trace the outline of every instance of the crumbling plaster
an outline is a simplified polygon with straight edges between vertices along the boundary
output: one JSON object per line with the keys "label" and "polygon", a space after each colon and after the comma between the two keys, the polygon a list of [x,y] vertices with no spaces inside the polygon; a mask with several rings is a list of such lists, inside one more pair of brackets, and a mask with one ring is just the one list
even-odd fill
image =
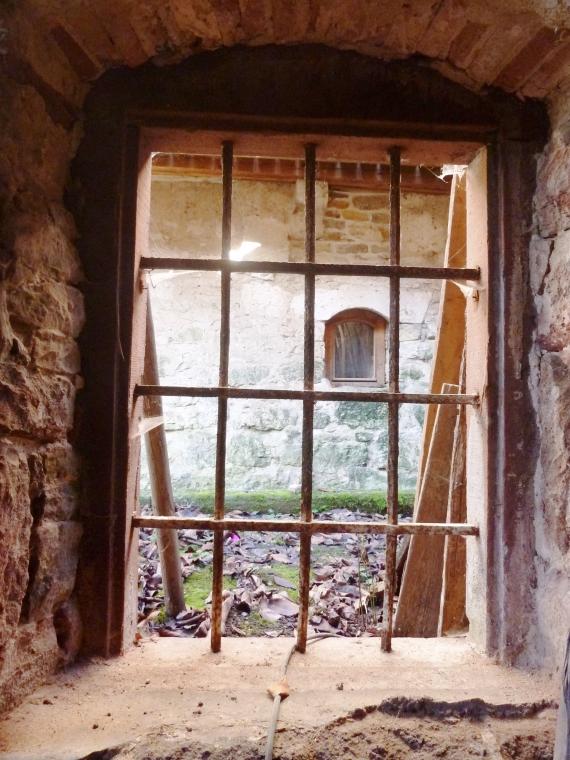
{"label": "crumbling plaster", "polygon": [[[77,650],[79,623],[71,594],[79,533],[78,463],[75,444],[74,401],[80,381],[76,339],[83,323],[81,289],[113,306],[113,296],[105,286],[112,281],[104,254],[97,262],[94,247],[86,247],[92,269],[87,283],[82,282],[73,220],[64,203],[64,189],[81,134],[82,107],[89,81],[114,62],[138,65],[158,50],[149,43],[144,50],[129,24],[117,26],[122,47],[118,59],[109,35],[87,18],[81,33],[97,40],[99,59],[88,52],[73,63],[36,20],[36,12],[51,10],[45,2],[31,10],[29,3],[5,5],[8,42],[3,37],[0,58],[0,216],[1,230],[0,265],[2,281],[6,283],[10,338],[3,346],[0,373],[0,465],[2,469],[0,533],[5,550],[0,561],[4,581],[0,598],[0,709],[10,706]],[[549,446],[556,446],[560,471],[566,478],[565,459],[570,444],[559,436],[555,442],[544,436],[536,481],[537,529],[537,605],[540,630],[528,637],[527,658],[537,664],[554,665],[562,637],[555,603],[547,603],[545,593],[552,588],[560,601],[567,586],[560,543],[561,517],[545,519],[545,489],[546,464],[554,460]],[[568,219],[568,129],[562,99],[552,101],[553,122],[559,125],[541,163],[537,201],[540,234],[563,245],[563,231]],[[553,408],[545,364],[566,359],[564,351],[544,350],[540,338],[533,350],[532,390],[543,433],[548,424],[555,428],[566,407]],[[47,588],[59,571],[60,554],[66,555],[60,587],[46,592],[43,603],[38,589],[27,597],[39,600],[26,620],[22,616],[23,603],[30,585],[30,549],[46,541],[35,575]],[[532,247],[534,280],[545,271],[544,258],[550,249],[537,234]],[[472,87],[473,79],[464,77],[449,63],[439,61],[435,66]],[[298,42],[308,39],[305,21],[293,24],[291,18],[283,26],[294,30]],[[65,651],[58,645],[53,612],[59,610],[56,622],[66,633]],[[103,230],[98,248],[107,250],[111,236]],[[111,26],[121,21],[120,11],[112,14]],[[564,504],[563,488],[557,488],[558,503]],[[109,340],[104,333],[95,338],[104,346]],[[86,538],[83,551],[95,541],[92,534]],[[374,45],[373,54],[382,56],[382,45]],[[93,443],[107,439],[97,430]],[[351,47],[349,30],[342,45]],[[204,41],[194,38],[193,52]],[[129,58],[129,33],[134,41]],[[71,24],[82,22],[74,13]],[[247,42],[247,30],[239,41]],[[249,34],[255,43],[257,31]]]}

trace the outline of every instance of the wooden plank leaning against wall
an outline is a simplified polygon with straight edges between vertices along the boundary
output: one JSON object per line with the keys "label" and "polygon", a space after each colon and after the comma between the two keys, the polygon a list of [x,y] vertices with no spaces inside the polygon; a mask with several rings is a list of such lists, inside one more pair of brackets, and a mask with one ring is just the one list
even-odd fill
{"label": "wooden plank leaning against wall", "polygon": [[[461,627],[465,622],[465,547],[438,537],[404,537],[399,555],[403,573],[395,621],[395,636],[436,636]],[[458,446],[465,446],[464,415],[458,413],[457,406],[452,412],[430,404],[426,409],[413,522],[448,521],[452,512],[454,522],[466,520],[465,509],[464,457],[457,450]],[[461,393],[461,371],[465,340],[465,293],[455,282],[443,281],[430,388],[431,393],[452,390]],[[453,175],[447,238],[444,266],[466,266],[466,183],[464,177]]]}

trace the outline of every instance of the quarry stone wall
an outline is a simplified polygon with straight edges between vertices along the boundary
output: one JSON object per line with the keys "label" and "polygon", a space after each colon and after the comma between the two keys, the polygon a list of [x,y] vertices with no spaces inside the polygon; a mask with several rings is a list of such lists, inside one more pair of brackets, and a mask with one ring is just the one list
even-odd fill
{"label": "quarry stone wall", "polygon": [[[94,303],[111,316],[116,308],[114,247],[116,243],[120,115],[124,104],[226,111],[234,107],[253,114],[260,106],[259,89],[240,86],[241,73],[255,71],[275,113],[328,115],[380,118],[387,112],[393,121],[447,120],[461,124],[476,116],[491,122],[509,110],[496,88],[486,97],[473,91],[493,80],[515,51],[506,27],[526,40],[524,29],[488,6],[485,11],[490,43],[485,57],[450,43],[466,22],[461,12],[447,24],[431,23],[432,13],[447,13],[447,4],[432,6],[423,15],[423,26],[405,9],[400,18],[413,26],[415,33],[396,36],[412,46],[390,50],[390,56],[405,57],[415,52],[434,59],[434,67],[462,84],[462,88],[413,63],[389,65],[353,54],[289,47],[283,56],[271,48],[262,65],[256,60],[263,50],[213,52],[214,65],[192,64],[169,70],[140,65],[157,55],[174,62],[202,50],[240,43],[324,43],[382,57],[388,48],[378,43],[393,26],[394,18],[380,17],[372,25],[361,4],[339,4],[331,21],[323,3],[317,28],[306,3],[278,4],[282,11],[270,20],[250,8],[248,23],[235,26],[232,13],[218,5],[203,27],[191,9],[175,22],[159,23],[159,4],[138,9],[99,4],[5,3],[2,8],[0,51],[0,465],[0,711],[15,703],[76,652],[81,627],[73,593],[78,556],[95,592],[87,601],[93,613],[85,628],[109,626],[115,636],[122,611],[107,600],[117,583],[105,546],[126,543],[111,531],[118,518],[107,495],[111,475],[78,458],[78,430],[112,413],[113,383],[107,376],[91,404],[75,403],[81,388],[77,342],[84,319],[81,293],[87,294],[92,310],[82,334],[82,364],[114,356],[113,315],[102,330]],[[536,616],[522,655],[535,666],[556,667],[563,638],[568,594],[567,490],[569,439],[567,432],[567,245],[569,205],[567,97],[552,100],[553,137],[541,160],[536,201],[537,226],[531,249],[532,287],[538,314],[530,383],[542,437],[533,504],[528,504],[536,533]],[[329,82],[320,99],[294,103],[296,87],[306,76]],[[82,138],[82,127],[91,138],[83,152],[83,169],[73,173],[67,198],[75,199],[73,218],[63,197],[72,159]],[[525,87],[525,95],[544,97],[553,87],[539,65]],[[91,437],[92,455],[109,450],[111,423],[106,420]],[[93,472],[98,490],[82,517],[87,526],[80,552],[79,490],[94,493]],[[74,218],[84,233],[95,226],[98,238],[80,241],[84,267],[90,266],[85,283],[79,263]],[[273,80],[286,68],[285,86],[272,90]],[[93,388],[93,375],[86,371],[86,391]],[[234,101],[220,84],[231,81]],[[97,92],[84,109],[87,90]],[[364,28],[370,38],[354,42]],[[110,651],[98,637],[99,653]],[[477,21],[480,6],[469,9]],[[517,80],[505,89],[520,90]],[[470,34],[475,47],[483,39]],[[116,75],[102,74],[116,65]]]}
{"label": "quarry stone wall", "polygon": [[[20,46],[27,44],[28,69],[16,67],[0,56],[0,333],[0,642],[0,711],[16,702],[59,665],[73,659],[78,649],[81,629],[77,607],[73,595],[81,534],[79,515],[79,461],[73,445],[75,398],[81,385],[79,349],[76,341],[84,322],[81,269],[75,246],[76,233],[73,218],[63,205],[63,193],[71,159],[77,147],[79,134],[72,104],[78,105],[86,89],[49,45],[39,45],[30,28],[21,28]],[[33,67],[43,69],[46,83],[33,79]]]}
{"label": "quarry stone wall", "polygon": [[539,160],[537,191],[535,197],[535,225],[530,250],[530,284],[536,309],[536,324],[531,356],[530,385],[540,432],[538,459],[534,482],[534,518],[536,586],[535,595],[536,613],[533,624],[529,662],[547,664],[553,668],[561,666],[567,633],[570,628],[570,454],[570,88],[553,99],[550,105],[552,128],[550,140]]}
{"label": "quarry stone wall", "polygon": [[[304,277],[280,274],[241,274],[232,276],[230,384],[237,386],[302,389]],[[219,341],[220,280],[218,273],[180,272],[163,275],[155,271],[149,278],[161,381],[169,385],[217,385]],[[236,492],[269,489],[300,491],[302,403],[293,401],[229,400],[226,486]],[[385,490],[387,457],[387,406],[344,402],[318,402],[315,411],[314,456],[314,488],[323,491]],[[317,193],[317,262],[385,264],[389,257],[389,216],[387,192],[336,188],[320,182]],[[152,256],[220,256],[221,187],[220,182],[156,178],[152,188],[150,246]],[[232,245],[238,249],[242,240],[260,244],[247,258],[296,261],[304,256],[304,184],[239,180],[234,185]],[[174,496],[180,503],[191,502],[195,492],[214,489],[217,403],[211,399],[163,399]],[[429,385],[441,286],[440,282],[405,280],[401,282],[401,325],[400,374],[402,391],[423,392]],[[324,372],[324,331],[326,321],[344,309],[361,308],[389,317],[389,281],[381,278],[319,276],[316,280],[315,378],[317,390],[332,387]],[[402,201],[402,263],[427,266],[442,266],[447,232],[448,195],[404,194]],[[421,405],[403,405],[400,414],[400,489],[415,489],[424,411]],[[143,456],[142,497],[147,500],[150,488]]]}

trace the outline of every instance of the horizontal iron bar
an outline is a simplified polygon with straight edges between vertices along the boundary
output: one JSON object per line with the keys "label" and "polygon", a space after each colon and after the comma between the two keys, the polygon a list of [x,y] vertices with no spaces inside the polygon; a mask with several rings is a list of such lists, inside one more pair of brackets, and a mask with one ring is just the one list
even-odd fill
{"label": "horizontal iron bar", "polygon": [[358,533],[395,535],[404,534],[456,535],[473,536],[479,535],[479,528],[475,525],[463,523],[400,523],[396,525],[385,522],[336,522],[316,520],[309,522],[290,520],[253,520],[228,518],[217,520],[213,518],[146,516],[134,515],[132,521],[133,527],[159,529],[190,529],[215,531],[215,529],[235,531],[300,532],[307,531],[311,534],[320,533]]}
{"label": "horizontal iron bar", "polygon": [[395,401],[401,403],[478,405],[479,399],[478,395],[457,394],[407,393],[379,391],[343,391],[329,390],[325,391],[247,388],[229,387],[176,386],[139,384],[135,388],[135,396],[185,397],[206,397],[210,398],[286,400],[341,401],[355,401],[384,403]]}
{"label": "horizontal iron bar", "polygon": [[312,262],[264,261],[249,260],[245,261],[214,259],[204,259],[173,257],[142,257],[140,267],[147,270],[228,271],[232,273],[270,273],[327,275],[384,277],[397,276],[404,278],[457,280],[477,281],[481,277],[479,268],[424,267],[418,266],[316,263]]}

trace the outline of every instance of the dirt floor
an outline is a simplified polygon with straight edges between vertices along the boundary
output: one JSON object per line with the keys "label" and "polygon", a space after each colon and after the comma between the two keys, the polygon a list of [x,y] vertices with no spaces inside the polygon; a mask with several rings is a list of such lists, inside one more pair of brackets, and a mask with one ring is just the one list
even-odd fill
{"label": "dirt floor", "polygon": [[[557,684],[544,676],[500,667],[473,651],[466,638],[417,640],[396,638],[392,654],[381,654],[377,638],[328,639],[313,645],[304,656],[295,654],[288,672],[291,695],[283,704],[274,756],[283,760],[354,758],[469,758],[474,757],[532,759],[552,758]],[[253,760],[261,757],[272,705],[265,688],[277,678],[292,640],[284,638],[224,639],[222,654],[210,654],[207,639],[150,639],[125,657],[75,666],[35,693],[0,724],[0,750],[5,760],[106,760],[114,757],[141,760],[195,760]]]}

